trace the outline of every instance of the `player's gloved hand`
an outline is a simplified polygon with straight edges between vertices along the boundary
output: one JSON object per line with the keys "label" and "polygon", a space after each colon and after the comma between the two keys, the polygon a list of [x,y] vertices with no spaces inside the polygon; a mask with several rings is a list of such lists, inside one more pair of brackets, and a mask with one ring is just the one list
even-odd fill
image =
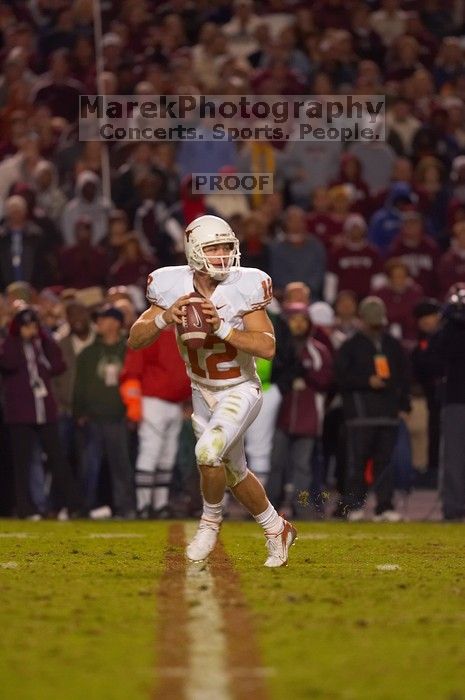
{"label": "player's gloved hand", "polygon": [[189,295],[184,295],[176,300],[172,306],[167,309],[163,312],[163,317],[167,324],[176,323],[181,323],[184,315],[185,315],[185,307],[188,302],[190,304]]}
{"label": "player's gloved hand", "polygon": [[206,317],[208,322],[211,324],[213,332],[217,331],[221,323],[221,320],[218,314],[217,310],[215,306],[209,299],[205,299],[202,303],[202,308]]}

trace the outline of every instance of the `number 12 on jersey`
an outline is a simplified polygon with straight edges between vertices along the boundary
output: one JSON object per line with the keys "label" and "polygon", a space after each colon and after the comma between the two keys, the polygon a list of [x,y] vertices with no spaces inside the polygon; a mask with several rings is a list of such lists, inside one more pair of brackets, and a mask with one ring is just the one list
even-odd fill
{"label": "number 12 on jersey", "polygon": [[[213,350],[215,351],[205,357],[205,367],[200,367],[200,360],[199,351],[188,348],[187,351],[192,373],[203,379],[220,380],[240,378],[241,374],[241,370],[239,366],[223,368],[219,367],[220,364],[233,362],[237,355],[237,349],[213,335],[209,335],[206,339],[203,350]],[[222,346],[216,351],[216,345]]]}

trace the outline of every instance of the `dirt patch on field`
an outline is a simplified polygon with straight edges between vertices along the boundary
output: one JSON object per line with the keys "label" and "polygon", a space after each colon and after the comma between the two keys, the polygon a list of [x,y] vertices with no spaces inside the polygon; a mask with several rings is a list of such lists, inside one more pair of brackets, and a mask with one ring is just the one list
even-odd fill
{"label": "dirt patch on field", "polygon": [[241,589],[240,578],[224,548],[220,541],[210,558],[211,569],[215,582],[215,592],[223,613],[226,634],[227,648],[227,667],[230,674],[230,686],[235,700],[268,700],[269,696],[264,679],[265,672],[255,635],[254,627],[246,601]]}
{"label": "dirt patch on field", "polygon": [[184,526],[180,523],[175,523],[170,526],[168,537],[168,542],[165,557],[164,572],[159,585],[157,596],[159,603],[159,624],[158,645],[157,684],[152,695],[153,700],[182,700],[185,696],[186,670],[188,666],[189,646],[189,641],[185,633],[188,615],[185,593],[186,560],[184,554],[185,541]]}

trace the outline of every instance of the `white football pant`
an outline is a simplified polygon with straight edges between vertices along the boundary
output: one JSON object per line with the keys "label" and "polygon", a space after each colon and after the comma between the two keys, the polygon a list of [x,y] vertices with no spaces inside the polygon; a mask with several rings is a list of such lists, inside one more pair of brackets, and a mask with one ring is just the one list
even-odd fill
{"label": "white football pant", "polygon": [[168,502],[173,470],[178,447],[178,440],[182,425],[183,418],[182,405],[151,397],[142,397],[142,413],[143,417],[138,429],[139,443],[139,448],[136,466],[136,484],[137,506],[139,511],[148,506],[152,506],[156,510],[166,506]]}
{"label": "white football pant", "polygon": [[195,451],[198,465],[225,466],[228,486],[233,487],[243,480],[247,474],[247,464],[244,447],[244,433],[254,421],[260,410],[262,402],[262,388],[255,382],[247,381],[238,385],[219,390],[209,390],[193,386],[193,405],[192,426],[198,439]]}
{"label": "white football pant", "polygon": [[247,431],[245,435],[245,448],[251,471],[254,473],[265,487],[271,468],[271,455],[278,412],[282,401],[282,397],[277,385],[273,384],[263,393],[263,403],[259,413],[253,424]]}

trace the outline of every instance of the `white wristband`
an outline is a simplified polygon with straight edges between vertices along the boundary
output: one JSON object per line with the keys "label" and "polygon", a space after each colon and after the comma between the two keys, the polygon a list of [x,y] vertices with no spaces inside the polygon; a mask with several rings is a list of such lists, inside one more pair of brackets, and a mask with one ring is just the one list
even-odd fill
{"label": "white wristband", "polygon": [[168,325],[163,316],[164,312],[162,312],[155,316],[154,321],[154,322],[158,329],[162,330],[166,328]]}
{"label": "white wristband", "polygon": [[231,334],[233,330],[233,328],[229,323],[224,321],[225,320],[221,320],[220,326],[218,328],[214,333],[216,336],[223,340],[226,340]]}

